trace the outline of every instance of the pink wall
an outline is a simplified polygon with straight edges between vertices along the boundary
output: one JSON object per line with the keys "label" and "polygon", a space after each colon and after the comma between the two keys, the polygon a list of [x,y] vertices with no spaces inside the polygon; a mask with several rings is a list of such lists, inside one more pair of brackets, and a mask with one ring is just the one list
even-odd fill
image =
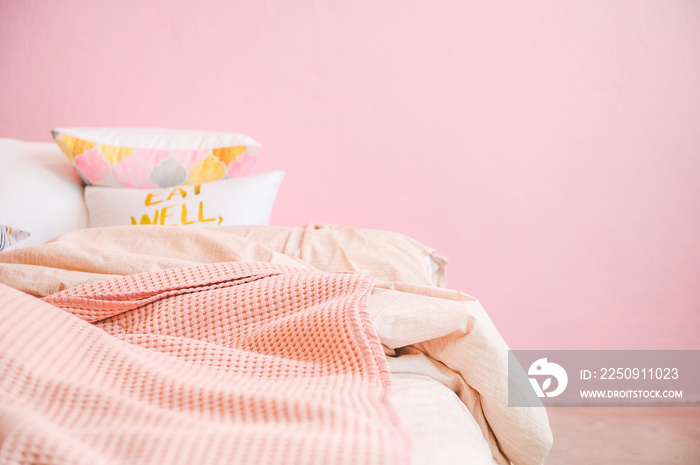
{"label": "pink wall", "polygon": [[67,0],[52,2],[4,0],[0,4],[0,136],[46,141],[53,126],[143,125],[237,131],[251,135],[263,143],[257,171],[280,167],[288,172],[272,221],[276,224],[331,223],[398,230],[431,245],[450,258],[448,284],[480,298],[512,348],[689,348],[700,349],[700,5],[694,1],[407,1],[271,1]]}

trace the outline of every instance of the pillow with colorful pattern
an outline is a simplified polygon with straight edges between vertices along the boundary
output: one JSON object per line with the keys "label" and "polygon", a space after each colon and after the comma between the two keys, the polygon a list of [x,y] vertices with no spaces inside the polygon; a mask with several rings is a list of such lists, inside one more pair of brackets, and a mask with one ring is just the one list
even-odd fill
{"label": "pillow with colorful pattern", "polygon": [[192,185],[248,175],[261,145],[249,136],[233,133],[186,130],[118,127],[114,128],[100,128],[82,127],[78,128],[61,128],[52,130],[53,137],[85,184],[95,186],[151,189],[188,184]]}

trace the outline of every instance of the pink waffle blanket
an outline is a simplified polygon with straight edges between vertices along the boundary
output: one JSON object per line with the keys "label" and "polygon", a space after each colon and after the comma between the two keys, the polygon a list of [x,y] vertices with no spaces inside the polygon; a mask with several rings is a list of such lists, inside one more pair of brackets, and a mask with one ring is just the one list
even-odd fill
{"label": "pink waffle blanket", "polygon": [[0,444],[0,463],[131,464],[410,464],[411,443],[400,428],[388,398],[390,379],[387,363],[365,308],[373,279],[349,272],[329,273],[266,263],[230,262],[155,271],[84,284],[46,297],[42,301],[0,284]]}

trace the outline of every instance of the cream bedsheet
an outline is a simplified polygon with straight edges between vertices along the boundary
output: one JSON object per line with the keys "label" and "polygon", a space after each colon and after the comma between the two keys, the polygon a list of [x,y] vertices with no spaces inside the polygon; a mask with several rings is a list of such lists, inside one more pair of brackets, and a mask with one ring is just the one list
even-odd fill
{"label": "cream bedsheet", "polygon": [[544,461],[553,441],[545,410],[540,408],[508,408],[507,403],[507,346],[477,300],[463,293],[438,287],[445,279],[426,268],[426,255],[444,266],[444,260],[422,245],[403,236],[387,233],[310,225],[303,228],[239,227],[193,230],[164,227],[121,227],[72,231],[47,244],[23,250],[0,253],[0,281],[34,296],[44,296],[88,282],[116,276],[174,267],[224,261],[263,261],[312,269],[356,271],[376,277],[375,288],[369,300],[369,311],[388,358],[395,382],[392,397],[405,428],[416,437],[416,463],[447,463],[467,458],[473,463],[538,464]]}

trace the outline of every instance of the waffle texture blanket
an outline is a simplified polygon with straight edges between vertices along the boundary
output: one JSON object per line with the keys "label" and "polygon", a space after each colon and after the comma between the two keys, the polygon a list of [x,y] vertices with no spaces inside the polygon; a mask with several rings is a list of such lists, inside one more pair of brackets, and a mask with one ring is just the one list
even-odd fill
{"label": "waffle texture blanket", "polygon": [[400,428],[387,395],[390,379],[387,362],[366,308],[373,278],[349,272],[332,273],[257,262],[224,262],[156,271],[91,282],[50,295],[42,301],[0,284],[0,335],[0,463],[143,464],[410,464],[410,440]]}

